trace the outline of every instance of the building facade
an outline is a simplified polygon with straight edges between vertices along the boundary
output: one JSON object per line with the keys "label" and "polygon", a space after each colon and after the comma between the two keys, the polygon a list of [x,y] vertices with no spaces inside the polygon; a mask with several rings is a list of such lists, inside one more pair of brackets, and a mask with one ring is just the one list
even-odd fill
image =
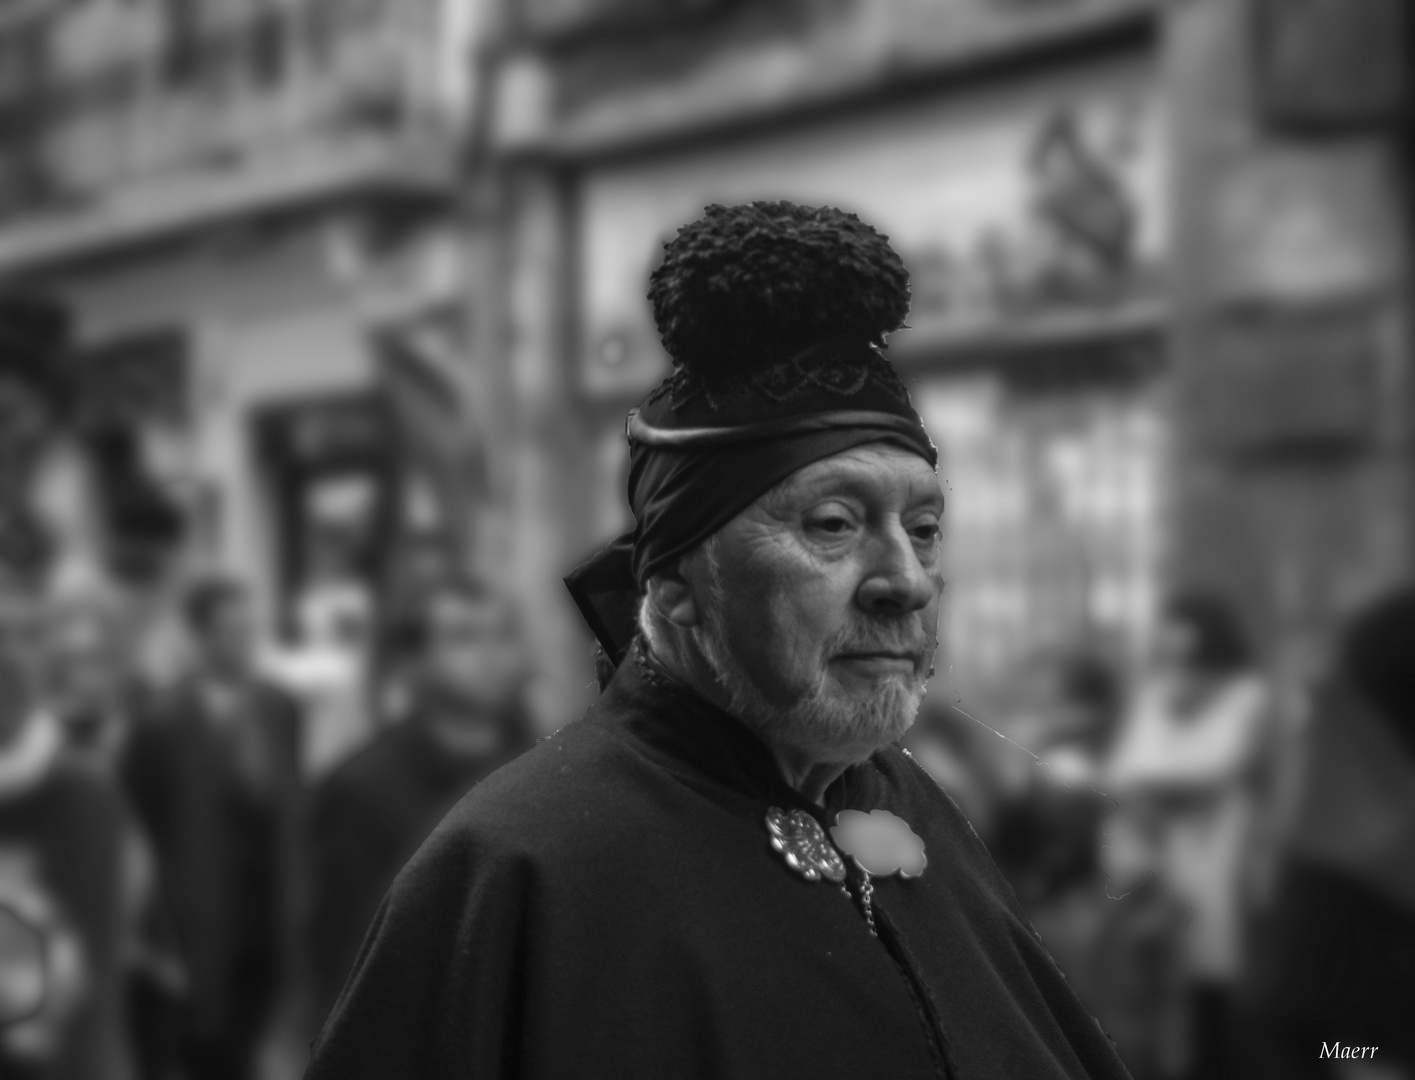
{"label": "building facade", "polygon": [[[474,423],[456,411],[464,390],[462,241],[455,181],[471,91],[468,62],[476,6],[454,0],[87,0],[6,5],[0,24],[5,80],[0,90],[0,277],[8,286],[50,294],[66,303],[73,317],[73,454],[84,467],[69,469],[58,577],[106,576],[151,589],[197,570],[223,570],[251,583],[271,626],[291,627],[303,593],[318,583],[349,577],[375,591],[395,572],[391,553],[456,547],[462,523],[453,504],[475,480],[445,475],[463,463],[475,474]],[[453,428],[467,432],[467,445],[437,445]]]}
{"label": "building facade", "polygon": [[1285,687],[1297,687],[1323,668],[1336,628],[1357,607],[1412,576],[1415,547],[1412,459],[1409,5],[1393,0],[1283,4],[1267,0],[1228,4],[1210,1],[1176,7],[1166,28],[1175,118],[1176,244],[1171,338],[1176,362],[1176,413],[1183,438],[1173,479],[1177,531],[1175,573],[1211,582],[1239,598]]}

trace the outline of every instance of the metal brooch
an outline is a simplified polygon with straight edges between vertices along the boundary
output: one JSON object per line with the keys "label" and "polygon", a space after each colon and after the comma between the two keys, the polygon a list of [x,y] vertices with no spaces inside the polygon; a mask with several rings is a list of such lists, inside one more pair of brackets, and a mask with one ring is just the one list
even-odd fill
{"label": "metal brooch", "polygon": [[846,869],[840,854],[827,838],[819,823],[811,815],[800,809],[794,810],[788,814],[779,808],[771,807],[765,818],[773,849],[782,855],[788,865],[807,880],[812,882],[824,879],[836,883],[843,883],[846,878]]}

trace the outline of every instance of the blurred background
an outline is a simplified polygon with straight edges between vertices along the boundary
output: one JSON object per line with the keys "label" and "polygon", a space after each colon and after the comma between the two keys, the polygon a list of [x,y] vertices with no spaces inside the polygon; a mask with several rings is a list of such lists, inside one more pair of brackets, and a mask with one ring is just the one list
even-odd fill
{"label": "blurred background", "polygon": [[[913,316],[889,348],[942,452],[950,565],[944,655],[912,745],[987,840],[1068,975],[1140,1077],[1251,1075],[1239,1046],[1263,1044],[1269,1065],[1331,1018],[1409,1016],[1402,988],[1294,960],[1316,919],[1415,970],[1415,751],[1408,677],[1415,536],[1415,360],[1411,347],[1408,4],[1393,0],[0,0],[0,283],[7,292],[0,343],[0,1069],[7,1076],[295,1077],[391,875],[466,787],[531,741],[579,715],[596,693],[590,640],[559,579],[626,524],[624,415],[667,371],[644,294],[662,242],[710,202],[781,198],[850,208],[887,233],[913,271]],[[1301,1057],[1272,1075],[1398,1075]]]}

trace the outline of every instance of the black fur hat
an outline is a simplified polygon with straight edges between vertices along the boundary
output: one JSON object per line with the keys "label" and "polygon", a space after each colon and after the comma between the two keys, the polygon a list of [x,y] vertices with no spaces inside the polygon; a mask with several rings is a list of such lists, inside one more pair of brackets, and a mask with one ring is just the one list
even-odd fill
{"label": "black fur hat", "polygon": [[634,637],[641,590],[650,579],[708,538],[770,488],[815,461],[873,443],[887,443],[937,465],[937,453],[901,379],[883,354],[887,335],[902,326],[909,307],[908,273],[884,236],[852,214],[830,207],[805,207],[786,202],[758,202],[737,206],[713,206],[666,244],[663,262],[651,277],[649,299],[674,371],[627,418],[630,448],[628,495],[636,526],[568,575],[566,584],[611,664],[620,663]]}
{"label": "black fur hat", "polygon": [[738,206],[713,205],[666,244],[662,264],[651,274],[649,296],[664,346],[674,363],[673,373],[642,405],[642,420],[657,426],[740,425],[783,415],[848,407],[912,413],[905,388],[882,353],[888,334],[902,326],[909,307],[908,272],[885,236],[852,214],[835,208],[760,201]]}
{"label": "black fur hat", "polygon": [[885,237],[853,214],[831,207],[806,207],[783,201],[707,207],[703,218],[682,227],[666,245],[662,263],[651,276],[649,296],[663,344],[675,364],[710,382],[730,380],[747,368],[777,363],[825,339],[847,339],[877,345],[902,325],[909,309],[908,271]]}

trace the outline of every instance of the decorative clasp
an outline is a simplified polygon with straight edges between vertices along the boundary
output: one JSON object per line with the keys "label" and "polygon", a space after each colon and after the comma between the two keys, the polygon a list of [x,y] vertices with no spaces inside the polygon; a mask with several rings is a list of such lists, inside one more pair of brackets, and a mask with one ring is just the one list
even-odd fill
{"label": "decorative clasp", "polygon": [[779,808],[771,807],[765,818],[773,849],[782,855],[788,865],[808,881],[827,880],[838,884],[845,881],[846,869],[840,854],[832,844],[815,818],[803,810],[793,810],[788,814]]}

